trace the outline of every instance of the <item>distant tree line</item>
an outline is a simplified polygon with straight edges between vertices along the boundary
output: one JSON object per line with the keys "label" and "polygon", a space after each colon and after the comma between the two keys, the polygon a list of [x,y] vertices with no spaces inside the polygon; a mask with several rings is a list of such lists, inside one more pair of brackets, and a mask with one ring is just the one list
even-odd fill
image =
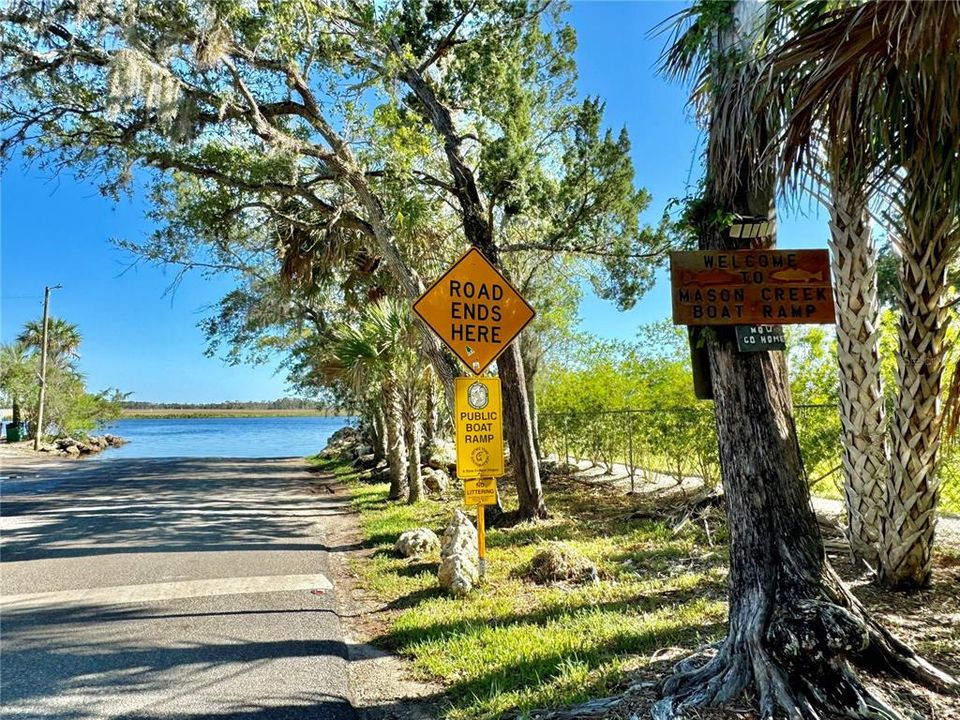
{"label": "distant tree line", "polygon": [[196,410],[323,410],[327,409],[325,405],[317,401],[303,398],[281,398],[276,400],[262,401],[227,401],[215,403],[185,403],[181,402],[163,403],[144,401],[123,401],[120,406],[125,410],[144,410],[148,409],[173,410],[185,409]]}

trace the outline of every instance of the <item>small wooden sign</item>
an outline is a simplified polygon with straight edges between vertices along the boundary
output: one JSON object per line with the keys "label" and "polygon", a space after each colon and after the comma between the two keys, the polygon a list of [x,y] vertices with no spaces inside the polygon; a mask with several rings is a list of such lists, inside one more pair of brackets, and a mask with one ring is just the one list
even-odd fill
{"label": "small wooden sign", "polygon": [[762,325],[758,326],[739,326],[735,328],[738,347],[739,352],[781,351],[786,349],[785,337],[783,326],[771,325]]}
{"label": "small wooden sign", "polygon": [[495,478],[464,479],[464,501],[465,505],[470,506],[481,505],[479,506],[493,505],[497,505],[497,482]]}
{"label": "small wooden sign", "polygon": [[450,349],[478,376],[499,356],[535,315],[534,310],[489,261],[477,249],[470,249],[414,303],[413,309]]}
{"label": "small wooden sign", "polygon": [[696,326],[687,326],[695,398],[701,400],[710,400],[714,399],[712,380],[708,351],[702,336],[703,328]]}
{"label": "small wooden sign", "polygon": [[830,273],[829,253],[825,250],[746,250],[742,251],[706,251],[672,252],[670,257],[673,315],[674,324],[711,326],[732,325],[830,324],[834,322],[835,312]]}

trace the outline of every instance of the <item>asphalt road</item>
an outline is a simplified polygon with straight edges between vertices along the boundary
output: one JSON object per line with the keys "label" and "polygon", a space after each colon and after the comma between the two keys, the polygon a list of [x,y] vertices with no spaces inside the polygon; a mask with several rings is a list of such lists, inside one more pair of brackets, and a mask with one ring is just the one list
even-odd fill
{"label": "asphalt road", "polygon": [[322,543],[324,518],[340,511],[334,497],[320,490],[300,460],[187,459],[95,460],[58,464],[44,468],[5,459],[0,474],[0,571],[3,575],[0,609],[0,718],[129,719],[354,720],[348,680],[347,651],[327,571],[328,551]]}

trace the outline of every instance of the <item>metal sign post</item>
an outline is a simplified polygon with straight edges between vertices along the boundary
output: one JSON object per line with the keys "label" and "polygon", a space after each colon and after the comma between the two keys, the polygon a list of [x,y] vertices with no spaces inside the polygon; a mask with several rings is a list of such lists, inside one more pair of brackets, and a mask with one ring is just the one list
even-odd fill
{"label": "metal sign post", "polygon": [[466,505],[477,505],[477,517],[479,572],[481,578],[485,576],[486,567],[485,516],[485,506],[497,504],[497,484],[495,478],[481,478],[464,480],[464,501]]}
{"label": "metal sign post", "polygon": [[478,570],[480,579],[484,579],[486,572],[486,555],[485,532],[485,506],[481,503],[477,508],[478,549]]}

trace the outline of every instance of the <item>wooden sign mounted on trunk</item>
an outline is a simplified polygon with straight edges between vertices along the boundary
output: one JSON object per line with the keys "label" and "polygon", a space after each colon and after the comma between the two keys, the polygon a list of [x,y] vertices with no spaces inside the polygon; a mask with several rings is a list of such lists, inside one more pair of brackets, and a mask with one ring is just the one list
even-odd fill
{"label": "wooden sign mounted on trunk", "polygon": [[672,252],[670,257],[673,315],[674,324],[707,326],[730,325],[828,324],[834,322],[835,316],[829,257],[827,250],[744,250],[740,251],[704,251]]}

